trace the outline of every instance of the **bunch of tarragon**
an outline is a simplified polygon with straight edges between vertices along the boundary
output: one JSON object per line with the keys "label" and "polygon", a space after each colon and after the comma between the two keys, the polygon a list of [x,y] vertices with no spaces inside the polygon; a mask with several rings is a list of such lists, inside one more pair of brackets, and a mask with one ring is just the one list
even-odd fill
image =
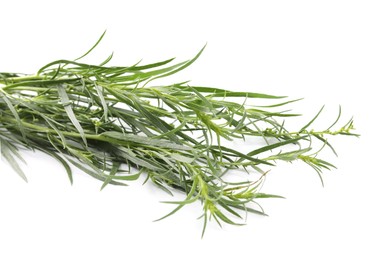
{"label": "bunch of tarragon", "polygon": [[[186,194],[185,200],[169,202],[178,206],[163,218],[173,214],[187,204],[200,201],[203,206],[204,231],[209,219],[236,225],[241,212],[264,214],[256,201],[261,198],[280,197],[259,192],[260,184],[267,171],[279,161],[301,161],[309,165],[320,175],[323,169],[331,169],[333,165],[318,156],[320,149],[312,149],[315,142],[334,151],[326,137],[332,135],[352,135],[353,123],[352,119],[341,127],[334,129],[340,115],[330,127],[321,131],[310,130],[310,126],[320,114],[321,109],[313,119],[297,131],[289,131],[284,126],[285,119],[289,117],[295,118],[299,115],[289,113],[285,106],[298,100],[283,100],[284,97],[190,85],[186,82],[160,86],[151,85],[153,80],[175,74],[192,64],[201,54],[202,50],[191,60],[171,65],[171,59],[151,64],[120,67],[107,65],[112,55],[97,66],[78,62],[92,51],[103,38],[104,33],[98,41],[86,54],[75,60],[57,60],[44,66],[34,75],[14,73],[0,73],[0,139],[2,156],[23,179],[28,180],[17,161],[23,161],[19,149],[39,150],[61,162],[72,183],[72,168],[77,168],[103,182],[102,188],[108,184],[125,185],[126,181],[136,180],[141,176],[167,192],[178,190]],[[232,147],[231,143],[239,140],[246,145],[246,138],[253,140],[258,136],[257,149],[244,153],[240,146]],[[247,180],[237,182],[231,181],[230,174],[240,170]]]}

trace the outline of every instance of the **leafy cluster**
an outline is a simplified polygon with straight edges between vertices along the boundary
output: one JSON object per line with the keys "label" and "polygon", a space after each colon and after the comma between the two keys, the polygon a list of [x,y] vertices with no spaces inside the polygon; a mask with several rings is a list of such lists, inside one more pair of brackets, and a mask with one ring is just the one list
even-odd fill
{"label": "leafy cluster", "polygon": [[[334,165],[317,157],[319,152],[312,152],[313,139],[334,150],[326,138],[327,135],[352,135],[353,124],[351,120],[338,130],[332,130],[339,118],[329,128],[322,131],[308,130],[320,112],[307,124],[298,131],[292,132],[286,129],[281,118],[299,116],[285,112],[276,112],[275,110],[297,100],[275,102],[271,105],[264,106],[247,104],[254,99],[258,105],[264,100],[272,101],[285,98],[258,93],[238,92],[190,85],[186,82],[162,86],[151,86],[151,81],[177,73],[192,64],[201,55],[202,49],[193,59],[170,66],[172,59],[151,64],[122,67],[108,66],[111,56],[98,65],[89,65],[78,61],[90,53],[102,39],[103,35],[98,42],[83,56],[75,60],[58,60],[45,65],[34,75],[27,75],[11,73],[0,73],[0,131],[1,153],[19,175],[28,181],[18,163],[22,159],[18,152],[21,148],[41,151],[53,157],[63,165],[72,183],[72,165],[102,182],[102,188],[108,184],[125,185],[126,181],[137,180],[141,174],[168,193],[175,189],[186,193],[185,201],[171,202],[178,205],[167,217],[187,204],[199,201],[203,203],[204,228],[209,219],[236,225],[231,217],[241,217],[240,211],[264,214],[261,208],[251,206],[258,199],[278,196],[258,192],[259,186],[266,172],[262,168],[274,166],[277,161],[302,161],[314,168],[319,175],[323,169],[330,169]],[[259,142],[259,148],[246,153],[228,146],[235,139],[245,140],[250,136],[261,137],[264,143]],[[229,182],[229,174],[236,170],[242,170],[258,176],[256,181]]]}

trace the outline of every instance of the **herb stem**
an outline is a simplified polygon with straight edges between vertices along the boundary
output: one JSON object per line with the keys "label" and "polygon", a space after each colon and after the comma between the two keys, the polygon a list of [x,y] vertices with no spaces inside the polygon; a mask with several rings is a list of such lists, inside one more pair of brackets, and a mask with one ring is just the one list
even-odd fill
{"label": "herb stem", "polygon": [[[41,133],[48,133],[52,134],[57,135],[60,133],[65,136],[81,139],[80,133],[76,132],[72,132],[66,131],[57,130],[57,131],[50,128],[41,126],[36,124],[29,123],[22,120],[21,119],[21,124],[25,127],[29,129],[31,129]],[[85,134],[85,137],[88,139],[100,141],[107,141],[110,139],[106,137],[98,134]],[[16,124],[18,122],[16,119],[8,117],[0,116],[0,122],[7,122]]]}
{"label": "herb stem", "polygon": [[28,76],[12,77],[4,78],[0,78],[0,82],[1,80],[4,84],[5,82],[9,83],[14,83],[26,81],[41,80],[43,80],[47,78],[43,76],[33,75],[26,75]]}

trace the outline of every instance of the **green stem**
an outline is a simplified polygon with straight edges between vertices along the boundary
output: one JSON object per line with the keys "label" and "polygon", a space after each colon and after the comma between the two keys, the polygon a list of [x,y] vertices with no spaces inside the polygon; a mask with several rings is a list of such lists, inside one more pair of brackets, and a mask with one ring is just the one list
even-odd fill
{"label": "green stem", "polygon": [[5,83],[6,82],[16,83],[19,82],[23,81],[38,80],[42,80],[47,78],[43,76],[32,75],[28,75],[30,76],[14,77],[5,78],[0,78],[0,81]]}
{"label": "green stem", "polygon": [[[21,120],[20,122],[24,127],[35,130],[38,132],[45,133],[58,134],[55,130],[45,127],[44,127],[34,124],[29,123]],[[85,137],[88,139],[102,141],[109,141],[109,139],[104,136],[95,134],[85,134]],[[74,132],[62,131],[58,131],[65,136],[77,138],[81,138],[80,133]],[[16,124],[17,120],[13,118],[5,117],[1,116],[3,117],[0,117],[0,122],[7,122]]]}

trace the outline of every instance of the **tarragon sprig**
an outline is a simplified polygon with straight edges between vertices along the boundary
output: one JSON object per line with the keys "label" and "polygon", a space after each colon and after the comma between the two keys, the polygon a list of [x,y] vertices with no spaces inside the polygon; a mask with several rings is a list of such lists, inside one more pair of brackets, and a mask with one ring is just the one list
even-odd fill
{"label": "tarragon sprig", "polygon": [[[166,202],[177,205],[173,211],[166,215],[162,219],[173,214],[186,205],[199,201],[203,203],[204,232],[209,219],[230,224],[238,224],[234,219],[241,218],[240,212],[249,212],[264,215],[263,209],[257,206],[257,199],[281,197],[260,192],[260,185],[266,173],[279,161],[302,161],[308,164],[321,176],[321,170],[335,168],[332,164],[318,157],[320,150],[313,152],[315,141],[335,151],[326,137],[336,135],[354,135],[352,120],[337,130],[333,129],[341,116],[327,129],[318,132],[309,128],[318,117],[321,111],[307,124],[297,131],[290,131],[284,127],[284,121],[299,115],[286,112],[285,107],[296,100],[282,101],[285,97],[257,93],[225,90],[216,88],[193,86],[186,82],[162,86],[152,85],[152,81],[175,74],[192,64],[201,54],[203,49],[191,60],[171,65],[172,59],[145,65],[136,64],[128,67],[108,66],[112,54],[98,66],[78,62],[92,51],[103,38],[104,34],[86,54],[75,60],[58,60],[45,65],[34,76],[15,73],[0,73],[0,139],[2,156],[23,179],[28,181],[17,161],[24,161],[19,154],[20,149],[39,150],[53,157],[63,166],[72,184],[72,165],[102,182],[102,189],[108,184],[123,185],[142,176],[167,192],[178,190],[186,194],[185,200]],[[239,147],[229,146],[233,140],[245,140],[249,137],[259,137],[259,148],[246,153]],[[249,173],[244,181],[234,183],[230,179],[231,173],[242,169]]]}

